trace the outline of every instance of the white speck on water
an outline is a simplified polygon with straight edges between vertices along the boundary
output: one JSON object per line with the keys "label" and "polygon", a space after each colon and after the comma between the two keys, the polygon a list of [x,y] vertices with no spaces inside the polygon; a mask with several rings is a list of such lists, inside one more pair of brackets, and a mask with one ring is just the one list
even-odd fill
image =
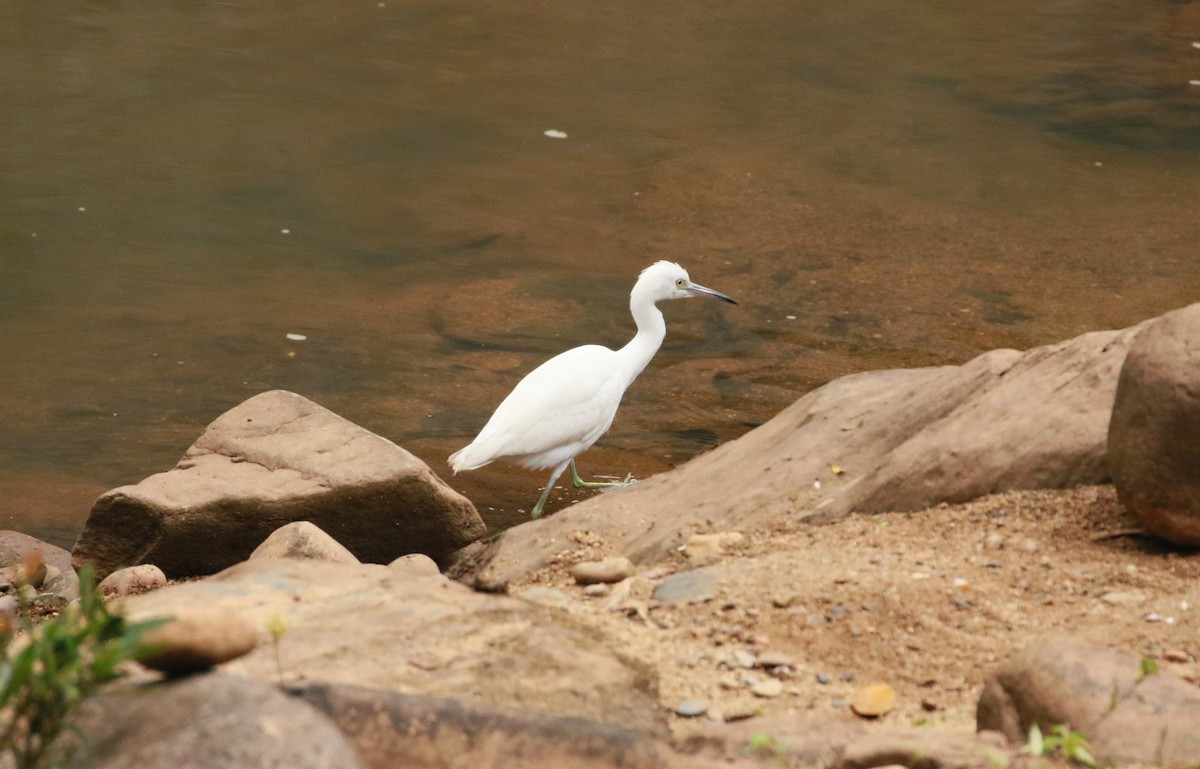
{"label": "white speck on water", "polygon": [[306,335],[295,333],[286,333],[286,338],[291,341],[304,341],[308,338]]}
{"label": "white speck on water", "polygon": [[550,129],[543,132],[546,137],[558,139],[564,139],[568,138],[568,134],[563,131],[555,129]]}
{"label": "white speck on water", "polygon": [[285,228],[280,230],[281,234],[290,234],[290,229]]}
{"label": "white speck on water", "polygon": [[784,317],[788,320],[794,320],[798,317],[794,315],[787,315]]}
{"label": "white speck on water", "polygon": [[84,212],[88,209],[85,208],[87,207],[81,206],[76,209],[80,212]]}
{"label": "white speck on water", "polygon": [[1194,79],[1190,80],[1189,81],[1189,85],[1194,86],[1200,86],[1200,80]]}

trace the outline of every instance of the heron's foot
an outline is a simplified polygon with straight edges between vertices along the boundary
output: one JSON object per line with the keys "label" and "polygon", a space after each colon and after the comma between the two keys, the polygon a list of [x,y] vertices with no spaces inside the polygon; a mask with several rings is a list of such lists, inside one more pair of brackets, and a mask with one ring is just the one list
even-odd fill
{"label": "heron's foot", "polygon": [[637,482],[633,477],[631,472],[627,474],[624,480],[606,482],[584,481],[579,475],[573,462],[571,463],[572,479],[575,488],[603,489],[622,488],[633,484]]}

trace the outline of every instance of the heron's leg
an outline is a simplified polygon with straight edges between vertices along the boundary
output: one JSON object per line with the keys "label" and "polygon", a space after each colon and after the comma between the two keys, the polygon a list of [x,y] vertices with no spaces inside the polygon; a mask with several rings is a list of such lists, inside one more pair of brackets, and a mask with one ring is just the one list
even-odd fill
{"label": "heron's leg", "polygon": [[553,470],[549,480],[542,494],[535,505],[532,510],[531,517],[535,519],[540,517],[548,497],[556,482],[566,468],[563,464]]}
{"label": "heron's leg", "polygon": [[578,488],[614,488],[627,486],[637,482],[633,477],[629,472],[623,481],[607,482],[592,482],[584,481],[578,473],[574,460],[572,459],[570,463],[573,484]]}

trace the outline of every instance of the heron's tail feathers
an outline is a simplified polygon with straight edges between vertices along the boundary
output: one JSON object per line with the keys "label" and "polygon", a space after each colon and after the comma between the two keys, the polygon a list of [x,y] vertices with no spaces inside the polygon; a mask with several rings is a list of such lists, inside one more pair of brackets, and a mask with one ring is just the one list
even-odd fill
{"label": "heron's tail feathers", "polygon": [[461,471],[478,469],[490,463],[494,458],[477,444],[473,443],[450,455],[448,459],[450,466],[455,474]]}

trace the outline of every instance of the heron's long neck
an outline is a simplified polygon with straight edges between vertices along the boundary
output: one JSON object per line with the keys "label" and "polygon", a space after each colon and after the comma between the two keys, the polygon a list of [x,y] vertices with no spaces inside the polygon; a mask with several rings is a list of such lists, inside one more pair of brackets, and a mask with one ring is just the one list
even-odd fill
{"label": "heron's long neck", "polygon": [[630,308],[637,327],[637,332],[633,339],[618,351],[622,367],[627,375],[627,381],[631,382],[641,373],[660,347],[665,337],[666,329],[663,315],[653,302],[639,299],[636,291],[631,297]]}

